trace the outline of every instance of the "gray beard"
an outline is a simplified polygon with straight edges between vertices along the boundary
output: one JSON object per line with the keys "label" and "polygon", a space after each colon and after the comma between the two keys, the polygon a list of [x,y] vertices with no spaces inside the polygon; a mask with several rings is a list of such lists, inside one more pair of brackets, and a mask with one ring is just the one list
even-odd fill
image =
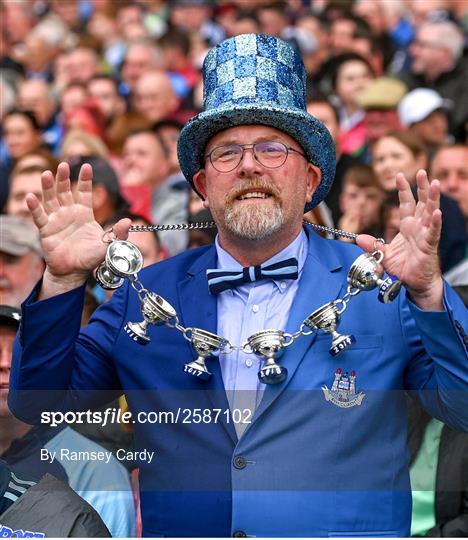
{"label": "gray beard", "polygon": [[279,203],[275,202],[274,207],[260,207],[252,208],[230,205],[226,207],[224,218],[226,229],[232,234],[240,238],[251,240],[262,240],[276,233],[284,225],[284,213]]}

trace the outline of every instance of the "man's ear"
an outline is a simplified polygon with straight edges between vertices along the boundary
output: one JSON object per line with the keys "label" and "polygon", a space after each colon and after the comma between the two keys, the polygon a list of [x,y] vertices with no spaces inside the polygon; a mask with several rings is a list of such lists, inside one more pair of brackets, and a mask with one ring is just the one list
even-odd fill
{"label": "man's ear", "polygon": [[193,178],[193,182],[196,190],[199,194],[203,200],[203,205],[205,208],[209,208],[209,204],[207,199],[206,182],[206,176],[205,171],[206,170],[202,169],[196,173]]}
{"label": "man's ear", "polygon": [[306,197],[306,201],[309,202],[312,200],[313,195],[320,184],[322,177],[322,173],[319,167],[309,162],[307,164],[307,180]]}

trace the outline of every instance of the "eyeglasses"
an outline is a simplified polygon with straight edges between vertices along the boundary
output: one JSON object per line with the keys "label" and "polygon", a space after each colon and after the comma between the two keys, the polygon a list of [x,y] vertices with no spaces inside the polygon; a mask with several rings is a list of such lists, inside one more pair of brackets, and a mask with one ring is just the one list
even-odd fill
{"label": "eyeglasses", "polygon": [[289,152],[297,153],[307,159],[307,156],[301,152],[278,141],[264,141],[253,144],[247,144],[243,145],[233,144],[220,146],[215,148],[205,156],[205,161],[208,157],[212,165],[218,172],[229,172],[235,169],[241,163],[246,149],[252,149],[253,155],[256,161],[267,168],[277,168],[282,166],[287,159]]}

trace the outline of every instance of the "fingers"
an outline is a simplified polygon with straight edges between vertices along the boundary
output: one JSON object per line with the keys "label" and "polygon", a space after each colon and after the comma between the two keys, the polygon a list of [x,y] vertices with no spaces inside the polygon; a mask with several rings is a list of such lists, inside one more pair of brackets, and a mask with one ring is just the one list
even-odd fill
{"label": "fingers", "polygon": [[411,190],[410,186],[403,173],[398,173],[396,177],[396,186],[398,190],[400,205],[399,209],[400,211],[400,219],[402,220],[406,217],[414,215],[415,210],[416,206],[415,200]]}
{"label": "fingers", "polygon": [[56,187],[57,197],[60,205],[64,206],[68,206],[74,204],[74,200],[71,189],[70,176],[70,171],[69,167],[67,163],[63,162],[64,163],[60,163],[57,169],[56,180]]}
{"label": "fingers", "polygon": [[386,248],[387,246],[381,242],[377,242],[377,239],[373,236],[365,234],[359,234],[356,239],[356,244],[360,247],[367,252],[373,252],[377,249],[382,251],[385,255]]}
{"label": "fingers", "polygon": [[422,224],[428,228],[431,224],[433,218],[434,211],[440,208],[440,184],[438,180],[433,180],[430,185],[428,191],[428,195],[427,200],[422,217]]}
{"label": "fingers", "polygon": [[132,222],[129,218],[125,218],[120,220],[115,224],[113,226],[113,231],[118,239],[122,240],[126,240],[128,236],[128,230],[132,223]]}
{"label": "fingers", "polygon": [[38,199],[34,194],[30,193],[26,195],[25,199],[29,210],[33,218],[35,225],[40,229],[47,223],[48,219],[47,213],[45,211],[42,205]]}
{"label": "fingers", "polygon": [[438,208],[433,211],[429,225],[428,232],[427,230],[426,240],[431,247],[437,247],[440,239],[442,222],[442,212]]}
{"label": "fingers", "polygon": [[418,201],[416,208],[415,216],[419,217],[423,214],[427,200],[429,192],[429,183],[427,173],[425,170],[422,169],[417,171],[416,177]]}
{"label": "fingers", "polygon": [[77,185],[77,189],[75,193],[75,202],[82,204],[92,209],[92,186],[93,170],[90,164],[85,163],[81,166],[78,178]]}
{"label": "fingers", "polygon": [[52,172],[48,170],[41,174],[41,179],[42,195],[43,203],[43,207],[47,214],[50,214],[56,211],[60,208],[60,205],[57,198],[54,178]]}

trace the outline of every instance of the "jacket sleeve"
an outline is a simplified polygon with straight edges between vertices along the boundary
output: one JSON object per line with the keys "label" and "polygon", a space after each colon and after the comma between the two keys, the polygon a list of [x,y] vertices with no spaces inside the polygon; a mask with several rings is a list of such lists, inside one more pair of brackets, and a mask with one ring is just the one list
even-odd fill
{"label": "jacket sleeve", "polygon": [[35,301],[40,283],[22,305],[22,321],[14,346],[10,378],[9,407],[13,414],[26,423],[38,424],[41,411],[72,410],[83,410],[107,403],[123,392],[111,357],[116,337],[123,323],[127,300],[127,285],[114,294],[112,300],[99,308],[92,317],[88,326],[94,331],[80,334],[80,325],[84,299],[84,287],[41,301]]}
{"label": "jacket sleeve", "polygon": [[468,328],[468,313],[460,298],[448,285],[444,283],[444,303],[445,311],[429,312],[421,310],[409,300],[404,301],[401,312],[402,330],[406,338],[411,359],[406,370],[406,388],[417,395],[425,409],[432,415],[455,429],[468,432],[468,338],[466,333]]}

